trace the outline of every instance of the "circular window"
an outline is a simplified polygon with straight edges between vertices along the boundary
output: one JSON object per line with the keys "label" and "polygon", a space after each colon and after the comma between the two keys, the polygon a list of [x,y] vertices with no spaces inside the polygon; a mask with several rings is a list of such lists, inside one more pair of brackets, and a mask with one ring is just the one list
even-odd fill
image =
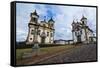
{"label": "circular window", "polygon": [[32,38],[29,39],[32,40]]}

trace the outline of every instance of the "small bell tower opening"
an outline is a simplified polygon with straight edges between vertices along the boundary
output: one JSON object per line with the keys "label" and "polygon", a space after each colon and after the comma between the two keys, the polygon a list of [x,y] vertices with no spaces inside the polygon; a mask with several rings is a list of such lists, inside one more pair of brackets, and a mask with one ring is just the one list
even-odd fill
{"label": "small bell tower opening", "polygon": [[87,18],[83,15],[81,19],[81,21],[83,25],[87,25]]}
{"label": "small bell tower opening", "polygon": [[30,14],[31,19],[30,22],[32,22],[37,23],[38,21],[39,16],[36,11],[36,9],[34,12]]}

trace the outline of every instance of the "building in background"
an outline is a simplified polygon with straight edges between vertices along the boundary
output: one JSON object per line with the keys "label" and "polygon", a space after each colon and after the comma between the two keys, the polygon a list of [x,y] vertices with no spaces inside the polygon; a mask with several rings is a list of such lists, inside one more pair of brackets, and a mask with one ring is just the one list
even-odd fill
{"label": "building in background", "polygon": [[54,43],[57,44],[73,44],[73,40],[69,40],[57,39],[59,40],[54,40]]}
{"label": "building in background", "polygon": [[[94,39],[93,31],[91,30],[87,24],[87,18],[83,16],[80,21],[80,22],[77,21],[76,23],[73,19],[72,26],[72,36],[74,41],[72,42],[77,43],[90,43],[90,41],[94,41],[93,39]],[[91,39],[92,40],[90,40],[90,39]]]}
{"label": "building in background", "polygon": [[36,9],[34,12],[30,14],[30,16],[31,18],[29,23],[28,26],[29,27],[28,34],[26,42],[26,44],[31,44],[35,42],[47,44],[45,43],[53,43],[54,39],[54,30],[55,32],[54,25],[55,22],[52,18],[52,16],[47,22],[44,18],[44,20],[39,22],[39,16],[36,11]]}

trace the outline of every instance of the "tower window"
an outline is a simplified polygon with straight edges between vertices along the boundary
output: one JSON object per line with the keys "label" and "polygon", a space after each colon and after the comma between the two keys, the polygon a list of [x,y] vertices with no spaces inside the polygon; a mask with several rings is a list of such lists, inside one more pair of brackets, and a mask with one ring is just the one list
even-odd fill
{"label": "tower window", "polygon": [[32,18],[31,21],[37,22],[37,19],[36,18]]}
{"label": "tower window", "polygon": [[38,19],[34,18],[34,21],[37,22],[37,20]]}
{"label": "tower window", "polygon": [[83,20],[82,23],[83,24],[85,24]]}
{"label": "tower window", "polygon": [[53,24],[50,25],[53,27]]}

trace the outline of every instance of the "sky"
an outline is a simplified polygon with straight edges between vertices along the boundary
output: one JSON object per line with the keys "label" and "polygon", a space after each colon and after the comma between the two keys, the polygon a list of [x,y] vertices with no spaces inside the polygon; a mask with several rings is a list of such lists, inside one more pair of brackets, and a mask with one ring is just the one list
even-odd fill
{"label": "sky", "polygon": [[45,19],[43,18],[45,18],[47,22],[52,16],[55,22],[54,27],[55,27],[55,31],[54,38],[55,40],[62,39],[67,40],[71,40],[72,38],[72,31],[71,33],[72,27],[71,25],[74,19],[76,21],[80,21],[80,20],[84,14],[85,17],[87,17],[87,24],[90,28],[91,29],[95,32],[93,33],[96,34],[96,8],[94,7],[87,7],[71,6],[55,5],[42,4],[38,4],[24,3],[17,3],[16,6],[16,41],[25,41],[27,37],[28,33],[28,24],[30,20],[30,13],[34,12],[36,10],[39,16],[39,22]]}

